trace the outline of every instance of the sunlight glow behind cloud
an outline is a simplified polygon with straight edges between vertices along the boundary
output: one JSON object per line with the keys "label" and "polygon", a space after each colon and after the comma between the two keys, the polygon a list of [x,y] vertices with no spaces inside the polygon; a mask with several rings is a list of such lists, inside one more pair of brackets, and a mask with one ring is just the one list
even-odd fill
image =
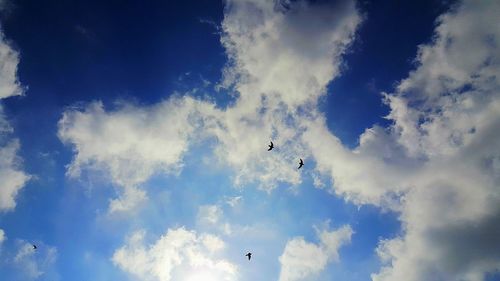
{"label": "sunlight glow behind cloud", "polygon": [[[359,205],[371,205],[397,213],[402,225],[402,234],[392,239],[382,239],[376,251],[384,265],[371,279],[378,281],[407,280],[483,280],[485,273],[500,269],[500,240],[490,233],[498,233],[499,202],[500,164],[500,56],[499,51],[500,31],[494,23],[500,11],[500,5],[493,1],[463,1],[439,18],[432,41],[419,47],[415,68],[398,85],[394,93],[384,93],[382,98],[391,109],[387,118],[393,123],[386,128],[376,125],[367,129],[359,138],[359,146],[349,149],[328,129],[326,117],[318,108],[318,98],[325,94],[328,83],[340,74],[342,56],[349,47],[362,20],[354,2],[335,4],[290,2],[288,7],[278,8],[271,2],[253,0],[227,1],[222,28],[221,42],[229,59],[221,86],[234,91],[235,103],[222,110],[213,104],[186,96],[171,98],[151,106],[122,105],[106,111],[100,102],[95,102],[82,109],[68,109],[59,123],[59,138],[74,147],[75,156],[67,174],[77,177],[82,168],[104,169],[114,185],[141,190],[142,184],[156,173],[178,173],[186,164],[182,158],[191,147],[213,140],[213,153],[222,166],[230,166],[235,184],[239,186],[255,185],[259,188],[270,192],[280,184],[299,185],[303,179],[293,164],[300,155],[314,172],[330,179],[333,183],[328,189],[350,202]],[[170,231],[152,247],[142,246],[143,234],[134,234],[127,245],[116,251],[113,260],[121,268],[136,275],[170,281],[172,270],[183,261],[170,237],[178,232],[187,237],[183,241],[199,251],[198,238],[193,232],[180,229]],[[328,259],[338,260],[337,251],[326,251],[322,247],[298,238],[288,244],[281,261],[286,272],[289,253],[298,251],[321,259],[312,266],[297,264],[306,273],[294,273],[285,280],[296,280],[323,269]],[[171,249],[176,259],[166,261],[155,251],[156,247]],[[271,138],[277,148],[271,155],[264,148]],[[231,264],[226,264],[227,279],[236,278]],[[111,210],[133,209],[137,204],[124,204]],[[349,227],[340,241],[348,241],[353,233]],[[119,199],[127,201],[134,199],[124,196]],[[129,255],[136,263],[129,265]]]}
{"label": "sunlight glow behind cloud", "polygon": [[128,239],[126,244],[115,252],[113,256],[113,262],[123,270],[130,273],[143,280],[157,280],[164,281],[184,279],[186,275],[196,280],[204,272],[209,274],[207,277],[217,278],[217,280],[236,280],[237,276],[237,267],[233,264],[223,259],[216,258],[216,254],[223,249],[224,243],[218,237],[207,234],[198,235],[196,232],[187,230],[183,228],[170,229],[152,245],[144,245],[144,241],[146,232],[140,231],[133,233]]}

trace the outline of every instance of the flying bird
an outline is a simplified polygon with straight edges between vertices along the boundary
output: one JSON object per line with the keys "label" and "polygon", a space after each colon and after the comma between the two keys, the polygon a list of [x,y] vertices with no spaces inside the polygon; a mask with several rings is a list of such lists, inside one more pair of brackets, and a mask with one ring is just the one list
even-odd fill
{"label": "flying bird", "polygon": [[251,258],[252,253],[248,252],[250,253],[248,253],[244,256],[248,257],[248,260],[252,259]]}
{"label": "flying bird", "polygon": [[37,246],[33,244],[34,245],[32,245],[34,250],[38,249],[37,248]]}
{"label": "flying bird", "polygon": [[268,147],[268,151],[271,151],[274,147],[273,143],[271,140],[270,145],[268,145],[269,149]]}
{"label": "flying bird", "polygon": [[299,165],[298,169],[300,169],[304,164],[303,160],[301,159],[300,158]]}

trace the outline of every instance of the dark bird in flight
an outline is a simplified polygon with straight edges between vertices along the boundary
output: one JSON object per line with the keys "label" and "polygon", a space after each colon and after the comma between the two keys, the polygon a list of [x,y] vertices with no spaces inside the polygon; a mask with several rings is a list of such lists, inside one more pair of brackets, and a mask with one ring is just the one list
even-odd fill
{"label": "dark bird in flight", "polygon": [[268,147],[268,151],[271,151],[274,147],[273,143],[271,140],[270,145],[268,145],[269,149]]}
{"label": "dark bird in flight", "polygon": [[301,159],[300,158],[299,165],[298,169],[300,169],[304,164],[303,160]]}
{"label": "dark bird in flight", "polygon": [[33,244],[34,245],[32,245],[34,250],[38,249],[37,248],[37,246]]}
{"label": "dark bird in flight", "polygon": [[252,253],[248,252],[250,253],[248,253],[244,256],[248,257],[248,260],[252,259],[251,258]]}

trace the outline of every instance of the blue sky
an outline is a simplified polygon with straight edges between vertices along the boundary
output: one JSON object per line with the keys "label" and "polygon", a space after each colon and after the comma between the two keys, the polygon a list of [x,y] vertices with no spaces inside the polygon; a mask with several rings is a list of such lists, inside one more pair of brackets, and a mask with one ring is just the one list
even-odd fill
{"label": "blue sky", "polygon": [[[500,33],[497,27],[500,5],[493,1],[313,1],[270,1],[248,0],[208,1],[33,1],[0,0],[0,238],[0,274],[2,280],[282,280],[411,280],[497,280],[500,267],[499,213],[500,193]],[[298,158],[304,158],[305,166],[298,171]],[[266,150],[270,139],[276,146],[272,152]],[[253,252],[251,262],[243,255]]]}

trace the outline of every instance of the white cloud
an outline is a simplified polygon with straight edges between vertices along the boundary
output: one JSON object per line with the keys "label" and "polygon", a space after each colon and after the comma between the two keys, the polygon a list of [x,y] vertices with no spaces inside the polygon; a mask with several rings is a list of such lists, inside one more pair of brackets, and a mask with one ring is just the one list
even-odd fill
{"label": "white cloud", "polygon": [[59,280],[59,276],[55,269],[55,264],[58,254],[57,249],[42,242],[37,242],[37,250],[33,249],[32,244],[24,240],[20,239],[8,240],[13,242],[11,243],[6,243],[7,238],[5,236],[4,232],[0,228],[0,236],[3,237],[4,245],[3,249],[0,252],[0,267],[5,267],[16,274],[16,280]]}
{"label": "white cloud", "polygon": [[402,236],[380,242],[377,252],[385,264],[380,272],[372,275],[372,279],[378,281],[407,280],[483,280],[485,272],[494,272],[500,269],[500,239],[494,234],[500,230],[494,222],[500,217],[499,200],[500,172],[498,163],[500,158],[500,66],[500,31],[496,26],[500,6],[497,2],[479,1],[464,1],[439,18],[432,43],[420,46],[416,69],[398,85],[396,93],[386,95],[385,99],[391,110],[388,118],[395,123],[388,128],[372,127],[360,136],[360,145],[354,150],[347,149],[328,130],[323,119],[307,120],[307,129],[303,135],[303,141],[308,144],[317,163],[318,171],[331,176],[334,182],[333,191],[358,204],[373,204],[399,212],[403,228]]}
{"label": "white cloud", "polygon": [[68,170],[70,176],[78,176],[83,167],[100,168],[107,168],[113,182],[122,186],[135,186],[145,181],[154,173],[159,170],[169,173],[176,173],[182,165],[182,154],[187,150],[188,138],[193,132],[198,121],[192,111],[199,102],[187,98],[160,103],[149,108],[143,108],[127,104],[123,104],[119,109],[108,112],[104,110],[102,103],[96,102],[91,104],[82,112],[75,109],[66,111],[59,123],[59,137],[64,142],[74,144],[76,155]]}
{"label": "white cloud", "polygon": [[[20,145],[18,139],[9,139],[9,134],[13,132],[13,128],[11,127],[9,122],[4,114],[2,105],[0,104],[0,188],[0,211],[4,211],[13,210],[16,205],[15,199],[17,194],[30,178],[21,168],[21,160],[17,155]],[[22,95],[23,91],[17,78],[17,66],[19,62],[19,54],[7,43],[2,31],[0,29],[0,101],[5,98],[18,95]],[[0,9],[1,9],[4,3],[0,3]]]}
{"label": "white cloud", "polygon": [[236,196],[232,197],[229,197],[226,199],[226,203],[233,208],[234,208],[238,205],[239,205],[242,200],[242,196]]}
{"label": "white cloud", "polygon": [[233,230],[233,226],[228,222],[223,220],[224,218],[224,214],[223,210],[220,205],[203,205],[198,208],[197,221],[200,227],[206,228],[223,234],[228,235],[232,234]]}
{"label": "white cloud", "polygon": [[147,201],[148,198],[146,192],[136,187],[130,186],[125,186],[122,194],[117,198],[110,200],[109,209],[109,213],[124,212],[132,210],[137,208]]}
{"label": "white cloud", "polygon": [[105,171],[113,183],[124,188],[123,195],[118,199],[111,201],[110,211],[124,211],[135,207],[147,198],[146,194],[137,188],[155,173],[161,172],[175,174],[179,172],[183,164],[182,159],[184,153],[188,148],[190,137],[197,132],[195,130],[203,121],[197,110],[212,106],[189,98],[176,98],[145,108],[127,104],[118,105],[118,109],[106,112],[101,102],[95,102],[89,105],[82,111],[75,109],[66,110],[59,124],[59,137],[63,142],[73,144],[75,156],[66,173],[71,177],[78,177],[84,168],[94,171]]}
{"label": "white cloud", "polygon": [[[464,1],[439,18],[433,42],[420,47],[416,62],[416,69],[400,82],[395,93],[384,95],[391,110],[388,118],[394,123],[386,129],[375,125],[360,136],[360,145],[352,150],[343,146],[339,139],[328,130],[325,119],[315,107],[328,82],[338,76],[343,54],[351,41],[361,19],[352,1],[337,5],[299,2],[289,3],[289,8],[280,8],[270,1],[228,1],[222,26],[222,42],[230,59],[222,85],[235,90],[236,101],[225,109],[217,109],[211,104],[186,98],[175,98],[151,107],[126,106],[106,112],[100,104],[93,104],[83,111],[68,110],[61,121],[59,134],[63,142],[74,144],[76,155],[68,173],[76,177],[83,167],[106,168],[114,184],[136,188],[156,172],[176,173],[182,166],[182,157],[195,137],[215,137],[217,141],[214,150],[219,160],[235,170],[235,184],[257,183],[262,189],[271,190],[279,183],[298,184],[302,180],[294,164],[298,157],[314,159],[316,172],[333,180],[332,191],[357,204],[371,204],[398,212],[403,225],[402,236],[381,242],[377,253],[387,263],[372,279],[381,281],[400,280],[429,280],[431,275],[439,280],[482,280],[484,273],[500,269],[500,241],[490,233],[498,233],[499,202],[500,170],[500,75],[499,32],[496,23],[500,8],[496,1]],[[289,247],[315,255],[322,247],[297,238]],[[271,138],[277,146],[272,153],[266,152],[266,145]]]}
{"label": "white cloud", "polygon": [[203,224],[217,224],[220,220],[223,215],[223,211],[222,210],[219,206],[215,205],[204,205],[199,207],[197,218],[198,216],[198,221]]}
{"label": "white cloud", "polygon": [[[306,158],[308,153],[302,142],[298,141],[302,129],[298,120],[304,116],[298,113],[316,102],[324,92],[328,82],[339,74],[341,56],[354,37],[354,33],[361,20],[353,1],[348,1],[342,4],[307,4],[303,2],[291,4],[290,10],[277,9],[271,1],[228,1],[222,26],[223,32],[221,40],[231,61],[225,69],[224,85],[233,85],[238,97],[234,104],[225,109],[219,109],[210,103],[189,98],[173,98],[150,107],[126,105],[114,110],[105,111],[101,103],[94,103],[83,109],[68,109],[59,123],[59,137],[65,143],[74,145],[75,156],[68,170],[68,175],[77,177],[83,168],[107,172],[115,185],[137,188],[156,172],[177,173],[183,166],[182,158],[191,143],[215,137],[216,141],[214,152],[219,162],[232,168],[235,174],[234,181],[237,186],[255,183],[260,188],[270,191],[280,183],[296,185],[302,181],[295,164],[299,157]],[[120,202],[128,199],[123,195],[112,210],[127,210],[138,204]],[[271,138],[277,146],[272,153],[267,152],[266,147]]]}
{"label": "white cloud", "polygon": [[3,229],[0,229],[0,246],[2,245],[5,240],[7,240],[7,238]]}
{"label": "white cloud", "polygon": [[483,280],[486,273],[500,271],[500,239],[495,235],[500,229],[496,222],[500,216],[499,201],[500,171],[498,164],[500,157],[500,48],[500,30],[495,27],[500,9],[499,2],[477,1],[464,1],[452,11],[440,17],[433,43],[419,47],[418,66],[399,86],[396,94],[387,97],[392,111],[390,117],[395,123],[392,129],[397,141],[412,157],[424,159],[407,183],[412,186],[405,196],[401,209],[401,219],[404,224],[404,235],[381,243],[378,252],[387,265],[377,274],[372,275],[374,280],[427,280],[431,278],[439,280]]}
{"label": "white cloud", "polygon": [[[332,191],[357,204],[371,204],[399,212],[403,227],[401,236],[381,242],[377,251],[385,266],[372,276],[373,280],[482,280],[485,272],[500,270],[500,239],[491,233],[498,233],[500,175],[500,83],[499,29],[495,23],[500,10],[498,3],[493,1],[464,1],[439,18],[433,42],[421,46],[416,60],[417,66],[399,85],[395,93],[384,95],[391,110],[388,118],[395,123],[388,128],[372,127],[360,135],[360,145],[352,150],[343,146],[338,138],[329,131],[323,118],[314,107],[329,81],[339,75],[341,56],[352,39],[361,19],[352,2],[342,5],[291,3],[291,9],[277,9],[271,1],[228,1],[224,19],[222,41],[232,62],[225,69],[224,86],[232,85],[237,93],[237,101],[226,109],[215,109],[211,104],[186,98],[173,99],[148,108],[127,105],[107,113],[100,104],[93,104],[83,111],[68,110],[61,121],[59,134],[62,140],[75,146],[76,156],[67,173],[76,177],[83,167],[106,168],[113,182],[139,192],[138,186],[156,172],[176,173],[182,166],[182,157],[193,140],[192,133],[216,137],[215,153],[220,161],[234,168],[236,184],[256,183],[269,191],[279,183],[299,184],[301,179],[294,164],[298,154],[316,161],[316,172],[333,180]],[[289,264],[298,263],[286,279],[315,272],[335,256],[332,252],[327,253],[323,244],[314,244],[297,237],[289,242],[282,257]],[[316,258],[317,262],[311,265],[302,264],[289,253],[297,253]],[[120,210],[129,209],[136,205],[112,200],[111,209]],[[277,148],[271,153],[265,151],[268,139],[273,139]]]}
{"label": "white cloud", "polygon": [[15,139],[8,142],[4,147],[0,147],[0,180],[1,178],[0,187],[0,211],[6,211],[14,209],[16,205],[15,199],[19,190],[23,187],[30,177],[20,169],[20,158],[16,155],[19,148],[19,141]]}
{"label": "white cloud", "polygon": [[313,277],[325,269],[328,262],[338,262],[339,258],[338,249],[344,245],[350,243],[353,232],[350,226],[344,226],[336,230],[330,231],[326,229],[322,230],[317,229],[317,234],[320,242],[316,244],[305,241],[303,237],[296,237],[287,242],[286,246],[283,253],[280,257],[281,269],[279,280],[284,281],[302,280]]}
{"label": "white cloud", "polygon": [[157,280],[161,281],[176,280],[195,280],[194,275],[204,275],[206,280],[237,280],[238,270],[236,266],[228,261],[217,256],[220,251],[224,248],[224,242],[219,238],[215,236],[207,234],[198,235],[193,231],[189,231],[183,228],[176,229],[169,229],[166,234],[161,237],[151,245],[145,245],[144,241],[146,233],[143,231],[136,232],[129,237],[127,243],[115,252],[112,259],[115,265],[142,280]]}
{"label": "white cloud", "polygon": [[0,103],[0,136],[8,134],[13,132],[13,129],[10,124],[5,115],[4,110],[2,105]]}
{"label": "white cloud", "polygon": [[[11,96],[22,95],[24,91],[19,82],[17,76],[17,69],[19,61],[19,53],[13,49],[10,45],[6,40],[2,31],[0,31],[0,99],[6,98]],[[4,4],[0,3],[0,11]]]}
{"label": "white cloud", "polygon": [[[314,101],[319,96],[323,94],[327,83],[340,73],[340,57],[353,39],[354,32],[360,21],[360,17],[355,8],[355,3],[351,1],[335,4],[322,3],[314,5],[301,1],[290,4],[289,10],[281,9],[274,3],[269,1],[239,0],[237,1],[228,1],[222,26],[224,33],[222,41],[232,62],[231,66],[226,68],[227,80],[236,77],[237,81],[225,80],[226,84],[237,83],[236,87],[241,96],[241,100],[253,104],[259,103],[262,97],[268,98],[270,103],[279,95],[279,102],[283,102],[291,110],[310,101]],[[248,111],[256,107],[247,106]]]}
{"label": "white cloud", "polygon": [[[223,30],[222,42],[231,61],[224,71],[225,77],[223,85],[233,85],[238,97],[234,105],[225,110],[221,123],[224,125],[213,132],[220,142],[216,149],[216,155],[236,170],[236,184],[256,183],[263,189],[270,190],[276,187],[279,182],[295,185],[300,183],[301,179],[295,165],[299,157],[307,158],[307,151],[298,140],[301,130],[299,119],[308,115],[298,113],[315,103],[318,97],[324,94],[326,85],[339,74],[339,69],[342,62],[341,56],[353,38],[356,28],[360,22],[360,17],[352,0],[341,4],[309,4],[301,1],[290,4],[290,9],[286,11],[278,8],[272,1],[228,1],[222,26]],[[276,146],[272,153],[266,152],[266,145],[271,138]]]}
{"label": "white cloud", "polygon": [[[223,32],[221,40],[231,61],[225,69],[225,84],[234,84],[239,97],[235,104],[225,109],[219,109],[209,102],[197,101],[189,97],[173,98],[150,107],[142,107],[125,104],[115,110],[105,111],[101,103],[96,102],[83,109],[68,109],[59,123],[59,138],[65,143],[74,145],[75,156],[68,170],[68,176],[78,177],[82,169],[106,171],[114,184],[131,188],[140,198],[125,195],[112,201],[111,211],[131,210],[147,197],[145,193],[139,193],[137,188],[155,173],[178,173],[183,165],[182,158],[191,143],[215,137],[217,141],[214,152],[220,162],[232,168],[235,173],[234,181],[237,186],[253,183],[266,190],[272,190],[279,182],[297,185],[301,180],[295,164],[299,157],[306,158],[308,153],[302,143],[297,140],[303,128],[298,128],[299,107],[308,106],[324,93],[327,83],[339,74],[341,56],[351,41],[360,19],[352,1],[336,5],[326,4],[310,5],[302,2],[292,5],[290,11],[277,10],[272,2],[252,1],[228,1],[223,24]],[[267,152],[266,145],[271,138],[277,146],[273,153]]]}

